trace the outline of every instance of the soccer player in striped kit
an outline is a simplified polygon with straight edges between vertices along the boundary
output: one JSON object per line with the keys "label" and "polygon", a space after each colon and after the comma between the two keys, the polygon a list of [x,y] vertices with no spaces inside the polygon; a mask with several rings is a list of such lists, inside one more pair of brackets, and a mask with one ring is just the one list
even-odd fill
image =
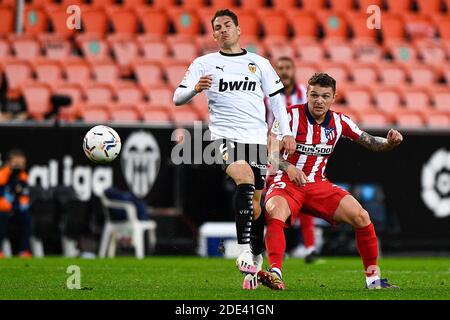
{"label": "soccer player in striped kit", "polygon": [[367,289],[389,288],[399,288],[390,284],[387,279],[380,279],[378,264],[378,244],[376,234],[368,213],[353,196],[343,189],[327,180],[325,173],[326,164],[341,136],[346,137],[373,151],[388,151],[399,145],[404,137],[396,130],[390,129],[386,138],[375,137],[363,131],[349,118],[343,114],[329,110],[335,100],[336,80],[324,73],[317,73],[308,80],[307,104],[291,106],[288,110],[291,128],[297,143],[296,152],[292,155],[281,154],[282,148],[279,142],[278,122],[274,122],[269,147],[270,164],[279,169],[275,176],[271,176],[266,185],[268,189],[265,201],[267,216],[266,246],[270,267],[268,271],[258,272],[259,281],[273,290],[285,290],[285,285],[282,279],[282,260],[285,249],[284,228],[294,221],[300,211],[323,219],[333,225],[344,222],[352,225],[355,231],[357,247],[365,269]]}

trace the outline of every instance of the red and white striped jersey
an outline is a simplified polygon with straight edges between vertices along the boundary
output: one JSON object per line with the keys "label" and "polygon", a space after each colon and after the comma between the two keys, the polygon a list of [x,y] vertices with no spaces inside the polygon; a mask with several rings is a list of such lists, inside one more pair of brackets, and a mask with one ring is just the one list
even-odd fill
{"label": "red and white striped jersey", "polygon": [[[285,155],[286,160],[304,172],[308,178],[308,182],[313,182],[326,180],[325,171],[328,160],[341,136],[354,140],[358,138],[362,133],[358,126],[348,117],[342,113],[329,110],[326,115],[325,120],[319,125],[310,113],[307,104],[302,105],[294,105],[288,108],[291,129],[296,138],[297,145],[297,149],[294,154],[289,156]],[[275,121],[271,132],[277,135],[277,139],[281,140],[282,137],[278,129],[278,123]],[[284,175],[289,179],[284,171],[278,170],[277,176]]]}

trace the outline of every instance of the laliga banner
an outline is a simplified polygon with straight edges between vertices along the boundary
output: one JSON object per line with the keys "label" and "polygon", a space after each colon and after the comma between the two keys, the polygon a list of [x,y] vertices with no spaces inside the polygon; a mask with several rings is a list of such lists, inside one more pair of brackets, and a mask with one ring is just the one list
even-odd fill
{"label": "laliga banner", "polygon": [[146,200],[153,206],[173,206],[172,169],[170,165],[170,153],[171,147],[170,134],[171,130],[163,129],[115,128],[122,140],[122,149],[120,155],[110,164],[95,164],[89,161],[84,154],[82,148],[83,137],[90,127],[84,127],[44,128],[20,127],[0,127],[0,148],[1,160],[5,160],[7,152],[13,148],[19,148],[25,151],[28,163],[29,181],[31,186],[40,185],[45,188],[60,186],[73,186],[80,200],[87,201],[94,195],[99,196],[107,188],[114,185],[131,191],[137,196]]}

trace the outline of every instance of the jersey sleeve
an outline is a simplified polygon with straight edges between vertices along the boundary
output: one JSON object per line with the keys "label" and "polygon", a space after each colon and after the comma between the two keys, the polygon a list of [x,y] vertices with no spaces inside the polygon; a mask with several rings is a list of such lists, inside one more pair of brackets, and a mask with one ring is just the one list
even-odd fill
{"label": "jersey sleeve", "polygon": [[342,120],[341,122],[342,126],[342,135],[352,140],[357,140],[355,139],[359,138],[362,133],[362,130],[347,116],[343,114],[340,115],[340,116]]}
{"label": "jersey sleeve", "polygon": [[189,67],[184,76],[179,86],[180,87],[185,88],[194,87],[197,83],[201,76],[203,76],[204,71],[203,70],[202,65],[199,61],[195,60],[194,60]]}
{"label": "jersey sleeve", "polygon": [[262,81],[261,79],[262,84],[262,88],[265,95],[270,97],[280,92],[284,87],[279,77],[268,60],[266,59],[263,61],[265,62],[262,66]]}

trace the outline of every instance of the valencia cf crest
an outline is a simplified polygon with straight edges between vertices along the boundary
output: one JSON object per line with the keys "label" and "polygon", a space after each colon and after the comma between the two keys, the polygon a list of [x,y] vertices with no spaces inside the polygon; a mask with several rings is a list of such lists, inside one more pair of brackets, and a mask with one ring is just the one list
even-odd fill
{"label": "valencia cf crest", "polygon": [[325,130],[325,135],[328,140],[333,140],[336,136],[336,131],[334,127],[330,127],[332,128],[327,128],[323,129]]}
{"label": "valencia cf crest", "polygon": [[256,65],[253,63],[249,63],[248,66],[250,72],[255,73],[256,73]]}

